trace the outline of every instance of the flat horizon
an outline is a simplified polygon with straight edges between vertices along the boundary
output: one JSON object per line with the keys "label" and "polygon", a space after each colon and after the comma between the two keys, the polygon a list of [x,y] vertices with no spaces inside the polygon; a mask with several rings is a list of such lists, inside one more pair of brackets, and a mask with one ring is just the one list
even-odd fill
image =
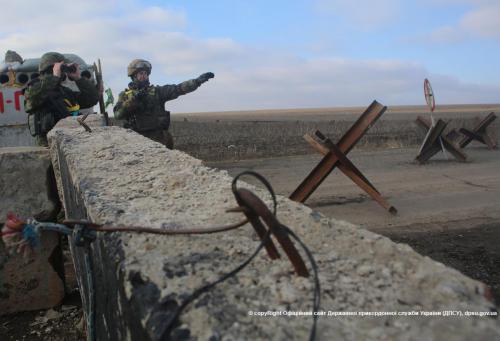
{"label": "flat horizon", "polygon": [[[361,113],[367,106],[350,106],[328,107],[299,108],[277,109],[238,110],[231,110],[199,112],[186,112],[172,113],[172,116],[180,117],[215,116],[237,116],[250,114],[255,115],[263,115],[276,114],[274,115],[299,113],[304,114],[340,114]],[[493,111],[500,112],[500,104],[452,104],[436,105],[434,113],[461,113],[472,112]],[[396,105],[387,107],[386,113],[429,113],[430,111],[427,105]]]}

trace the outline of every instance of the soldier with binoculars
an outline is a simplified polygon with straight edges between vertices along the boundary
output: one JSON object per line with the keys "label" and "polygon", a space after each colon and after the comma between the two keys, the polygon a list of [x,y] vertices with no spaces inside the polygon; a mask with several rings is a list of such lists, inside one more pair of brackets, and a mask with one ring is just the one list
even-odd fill
{"label": "soldier with binoculars", "polygon": [[[29,83],[25,90],[25,110],[30,114],[28,122],[29,122],[32,135],[36,136],[37,144],[43,146],[48,146],[47,137],[48,130],[51,130],[60,119],[70,116],[76,116],[80,114],[80,109],[93,107],[98,101],[99,95],[98,88],[88,79],[81,77],[79,65],[75,63],[70,63],[62,54],[55,52],[48,52],[41,57],[39,68],[40,76]],[[61,84],[67,78],[74,82],[80,91],[74,91],[67,87]]]}

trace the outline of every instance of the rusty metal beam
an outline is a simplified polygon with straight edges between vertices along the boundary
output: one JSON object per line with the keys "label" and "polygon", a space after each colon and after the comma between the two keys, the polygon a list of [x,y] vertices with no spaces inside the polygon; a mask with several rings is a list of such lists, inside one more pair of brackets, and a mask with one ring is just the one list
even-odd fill
{"label": "rusty metal beam", "polygon": [[397,214],[397,209],[384,200],[378,191],[361,172],[357,168],[340,150],[331,140],[327,138],[320,132],[316,131],[315,135],[323,140],[318,141],[307,133],[304,137],[316,150],[324,155],[328,154],[331,150],[339,159],[337,166],[341,171],[383,207],[392,214]]}
{"label": "rusty metal beam", "polygon": [[[315,134],[329,151],[337,151],[335,154],[339,157],[339,161],[340,161],[337,165],[342,172],[348,168],[352,171],[376,192],[380,194],[377,190],[363,174],[350,160],[346,157],[344,153],[342,153],[335,143],[324,135],[318,130],[313,134]],[[343,163],[342,160],[346,160]]]}
{"label": "rusty metal beam", "polygon": [[[345,155],[351,150],[367,131],[385,111],[388,108],[375,101],[372,102],[372,103],[341,139],[337,145],[340,151]],[[299,185],[290,196],[290,199],[299,202],[304,202],[317,188],[337,165],[339,158],[333,153],[330,151]]]}
{"label": "rusty metal beam", "polygon": [[330,151],[328,148],[309,134],[305,134],[303,137],[315,150],[324,156],[328,154]]}
{"label": "rusty metal beam", "polygon": [[[260,220],[257,212],[251,210],[242,211],[251,223],[260,239],[263,241],[267,233],[267,230]],[[270,258],[274,260],[280,258],[280,255],[278,251],[271,238],[264,244],[264,246]],[[248,204],[237,197],[236,198],[239,205],[242,206]],[[242,191],[241,189],[237,191]]]}
{"label": "rusty metal beam", "polygon": [[[298,276],[307,277],[310,275],[304,262],[287,233],[276,218],[263,202],[254,194],[250,191],[244,188],[237,189],[238,195],[237,199],[238,204],[248,207],[256,211],[244,211],[244,213],[257,231],[257,227],[264,229],[264,235],[258,234],[262,241],[267,232],[260,220],[261,219],[265,222],[269,229],[271,234],[274,236],[285,252],[293,266]],[[271,237],[264,246],[273,244],[272,243]]]}
{"label": "rusty metal beam", "polygon": [[338,166],[339,169],[354,182],[368,194],[383,207],[387,210],[392,214],[397,214],[397,209],[384,200],[380,194],[375,188],[362,174],[355,166],[338,148],[334,143],[329,147],[334,154],[338,157],[340,162]]}
{"label": "rusty metal beam", "polygon": [[88,117],[89,113],[87,113],[80,117],[77,117],[77,121],[88,133],[92,132],[91,128],[84,122],[87,117]]}
{"label": "rusty metal beam", "polygon": [[386,111],[387,107],[381,104],[374,100],[370,105],[360,117],[354,124],[343,136],[339,141],[337,145],[342,152],[347,155],[347,154],[357,143],[361,139],[371,126],[373,126],[380,116]]}
{"label": "rusty metal beam", "polygon": [[460,129],[460,132],[465,135],[459,144],[461,148],[465,147],[474,140],[476,140],[488,146],[489,149],[495,149],[497,146],[496,142],[488,135],[486,130],[489,125],[498,117],[492,112],[486,116],[478,125],[471,130],[473,131],[463,128]]}
{"label": "rusty metal beam", "polygon": [[[441,140],[445,149],[453,155],[458,161],[465,162],[467,159],[467,155],[457,146],[452,142],[450,138],[455,132],[451,132],[444,136],[443,134],[448,122],[445,122],[441,119],[439,119],[434,126],[424,142],[422,149],[419,155],[417,155],[416,160],[420,163],[424,163],[441,150],[440,141]],[[416,122],[423,128],[428,130],[431,129],[431,121],[418,115]]]}
{"label": "rusty metal beam", "polygon": [[[461,128],[459,132],[466,136],[462,140],[467,142],[465,143],[463,143],[464,147],[474,140],[478,141],[484,144],[487,144],[484,138],[480,135],[479,134],[472,131],[468,130],[465,128]],[[462,145],[463,144],[461,142],[460,145]]]}
{"label": "rusty metal beam", "polygon": [[423,144],[421,151],[417,156],[416,159],[419,163],[423,163],[430,159],[434,155],[440,151],[441,151],[441,145],[439,139],[443,132],[446,127],[447,123],[440,119],[439,119],[434,127],[428,129],[432,129],[431,130]]}

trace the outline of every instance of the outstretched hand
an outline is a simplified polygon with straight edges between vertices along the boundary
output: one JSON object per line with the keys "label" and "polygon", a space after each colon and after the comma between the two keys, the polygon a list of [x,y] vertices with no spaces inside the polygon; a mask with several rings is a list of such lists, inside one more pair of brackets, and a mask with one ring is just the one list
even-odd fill
{"label": "outstretched hand", "polygon": [[208,73],[205,73],[199,76],[198,79],[201,83],[203,83],[207,81],[215,76],[214,73],[210,72],[206,72]]}

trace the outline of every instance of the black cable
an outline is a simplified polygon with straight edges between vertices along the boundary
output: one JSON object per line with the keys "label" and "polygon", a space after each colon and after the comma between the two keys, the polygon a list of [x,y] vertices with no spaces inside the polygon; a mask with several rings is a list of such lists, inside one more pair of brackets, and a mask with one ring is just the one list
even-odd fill
{"label": "black cable", "polygon": [[[176,310],[173,316],[168,320],[166,328],[162,335],[161,340],[168,339],[183,310],[201,295],[227,279],[234,276],[243,269],[253,260],[268,241],[270,240],[272,229],[269,228],[255,251],[241,264],[215,281],[205,285],[197,289],[187,298],[182,303]],[[314,275],[313,315],[313,325],[311,329],[309,340],[314,340],[316,335],[316,329],[318,316],[315,313],[319,311],[320,305],[320,285],[317,265],[312,254],[308,248],[298,236],[289,228],[283,224],[279,224],[293,239],[299,243],[309,259]],[[85,252],[85,259],[90,299],[91,300],[87,320],[89,327],[89,340],[95,339],[94,321],[95,317],[94,312],[93,274],[89,251],[90,251],[88,242]],[[271,195],[273,202],[273,215],[276,216],[277,206],[276,196],[272,187],[266,179],[261,175],[253,171],[244,171],[236,176],[233,180],[231,188],[237,200],[241,199],[236,186],[238,179],[244,175],[251,175],[261,181]],[[65,225],[49,224],[58,227],[63,227],[67,229]],[[59,231],[68,234],[67,231]]]}
{"label": "black cable", "polygon": [[[201,295],[217,285],[218,284],[235,275],[248,265],[256,256],[268,241],[271,235],[271,229],[268,229],[260,244],[251,256],[241,264],[215,281],[197,289],[187,298],[183,302],[176,310],[174,315],[170,319],[164,332],[161,339],[165,339],[169,335],[182,312],[188,304],[196,299]],[[232,185],[232,190],[234,195],[239,198],[239,193],[238,195],[236,184],[239,178],[243,175],[252,175],[259,179],[264,184],[271,194],[273,201],[273,213],[275,216],[277,204],[274,192],[271,186],[264,177],[257,173],[252,171],[245,171],[236,176],[233,180]]]}
{"label": "black cable", "polygon": [[[182,312],[187,306],[201,295],[227,279],[234,276],[249,264],[256,256],[268,241],[271,235],[271,228],[269,228],[258,247],[250,257],[237,267],[224,275],[217,280],[201,287],[197,289],[187,298],[183,302],[176,310],[174,315],[169,320],[167,326],[161,338],[163,340],[168,338],[174,326],[177,322]],[[315,284],[313,300],[313,325],[311,329],[309,340],[314,340],[316,335],[316,328],[318,316],[314,313],[319,311],[320,303],[320,286],[317,265],[311,252],[298,236],[287,226],[280,224],[280,226],[300,244],[307,256],[311,264],[314,274],[314,282]],[[253,171],[244,171],[236,176],[233,180],[231,188],[236,198],[240,198],[236,185],[239,178],[244,175],[252,175],[262,182],[272,196],[273,204],[273,215],[276,216],[277,201],[274,191],[268,181],[261,175]]]}
{"label": "black cable", "polygon": [[[280,226],[300,244],[307,256],[311,264],[313,270],[314,276],[314,284],[315,284],[313,301],[313,324],[310,335],[310,340],[314,340],[315,338],[318,315],[315,315],[314,313],[319,311],[320,305],[320,284],[318,274],[318,270],[317,265],[314,258],[312,254],[308,248],[305,244],[291,229],[281,223]],[[276,211],[277,203],[275,194],[273,189],[269,182],[260,174],[256,172],[252,171],[244,171],[235,177],[232,183],[232,189],[235,196],[239,196],[236,190],[236,183],[239,178],[244,175],[251,175],[255,177],[261,181],[269,191],[272,197],[273,201],[273,215],[276,216]]]}
{"label": "black cable", "polygon": [[273,215],[276,216],[277,206],[277,202],[275,194],[273,189],[269,182],[260,174],[256,172],[252,171],[243,171],[234,178],[231,187],[234,195],[239,199],[240,197],[238,192],[237,191],[236,184],[239,178],[244,175],[251,175],[255,177],[262,182],[271,195],[273,202]]}
{"label": "black cable", "polygon": [[314,280],[315,288],[314,286],[313,307],[313,325],[311,329],[309,340],[315,340],[318,315],[315,315],[315,312],[318,312],[320,307],[320,283],[319,281],[317,264],[312,254],[308,248],[303,242],[291,229],[284,225],[280,224],[283,229],[294,239],[300,244],[307,256],[311,264],[313,270],[314,276]]}
{"label": "black cable", "polygon": [[182,312],[187,306],[201,295],[214,287],[218,284],[235,275],[248,265],[256,256],[268,241],[270,239],[271,231],[270,228],[257,248],[251,256],[241,264],[237,267],[228,273],[224,275],[217,280],[213,282],[201,287],[197,289],[187,298],[184,301],[176,310],[175,313],[169,321],[167,327],[162,335],[161,340],[166,340],[165,336],[169,335]]}

